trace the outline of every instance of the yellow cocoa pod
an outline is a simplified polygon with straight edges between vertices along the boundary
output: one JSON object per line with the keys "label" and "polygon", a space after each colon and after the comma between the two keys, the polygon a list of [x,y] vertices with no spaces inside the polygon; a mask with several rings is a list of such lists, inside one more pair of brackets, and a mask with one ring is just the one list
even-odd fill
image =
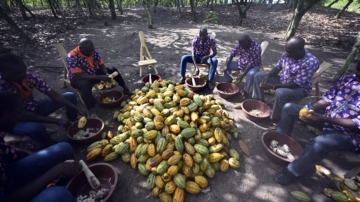
{"label": "yellow cocoa pod", "polygon": [[132,168],[136,169],[138,160],[137,159],[134,152],[133,154],[132,152],[130,159],[130,163],[132,167]]}
{"label": "yellow cocoa pod", "polygon": [[161,177],[164,182],[168,182],[172,180],[172,176],[165,172]]}
{"label": "yellow cocoa pod", "polygon": [[104,157],[111,153],[112,151],[113,145],[111,144],[107,144],[104,148],[103,150],[102,148],[102,155],[101,153],[102,157]]}
{"label": "yellow cocoa pod", "polygon": [[229,158],[229,162],[228,160],[230,167],[235,168],[239,168],[240,166],[240,162],[234,158]]}
{"label": "yellow cocoa pod", "polygon": [[200,186],[195,182],[191,181],[187,181],[186,183],[185,190],[190,193],[193,194],[198,194],[201,190]]}
{"label": "yellow cocoa pod", "polygon": [[184,194],[184,189],[178,188],[176,188],[176,189],[173,196],[173,202],[183,202],[184,200],[185,192]]}
{"label": "yellow cocoa pod", "polygon": [[155,178],[155,183],[156,187],[161,188],[159,189],[163,189],[165,185],[165,184],[163,180],[160,175],[157,175]]}
{"label": "yellow cocoa pod", "polygon": [[202,188],[206,188],[208,186],[208,182],[204,176],[200,176],[198,175],[194,177],[195,182]]}
{"label": "yellow cocoa pod", "polygon": [[192,167],[193,165],[193,160],[191,156],[189,154],[185,153],[183,156],[183,160],[185,164],[189,167]]}
{"label": "yellow cocoa pod", "polygon": [[102,152],[102,148],[95,148],[93,149],[87,154],[86,159],[87,161],[91,161],[98,157],[101,153]]}
{"label": "yellow cocoa pod", "polygon": [[211,153],[210,155],[209,153],[208,160],[210,163],[214,163],[220,161],[224,156],[222,154],[218,153]]}
{"label": "yellow cocoa pod", "polygon": [[159,187],[155,187],[152,191],[152,196],[156,197],[160,196],[159,195],[162,191]]}
{"label": "yellow cocoa pod", "polygon": [[167,172],[168,174],[173,176],[177,174],[179,169],[180,168],[176,165],[172,165],[168,168]]}
{"label": "yellow cocoa pod", "polygon": [[180,126],[176,124],[172,124],[172,126],[171,124],[169,128],[172,133],[178,134],[182,131],[181,130]]}
{"label": "yellow cocoa pod", "polygon": [[86,127],[85,126],[87,122],[87,120],[85,116],[84,116],[80,118],[77,125],[79,129],[80,128]]}
{"label": "yellow cocoa pod", "polygon": [[147,148],[147,154],[152,157],[155,156],[156,151],[155,146],[154,144],[149,144],[149,146]]}
{"label": "yellow cocoa pod", "polygon": [[172,195],[170,195],[165,192],[163,192],[159,194],[160,201],[163,202],[172,202],[173,200],[171,196]]}
{"label": "yellow cocoa pod", "polygon": [[222,172],[226,172],[227,171],[229,167],[229,163],[227,159],[222,159],[220,162],[220,169]]}
{"label": "yellow cocoa pod", "polygon": [[176,185],[174,181],[172,180],[168,182],[167,182],[165,186],[165,192],[169,194],[173,194],[174,193],[177,186]]}
{"label": "yellow cocoa pod", "polygon": [[131,136],[132,137],[128,137],[130,138],[125,141],[129,143],[129,149],[130,153],[134,153],[138,145],[138,144],[135,138]]}

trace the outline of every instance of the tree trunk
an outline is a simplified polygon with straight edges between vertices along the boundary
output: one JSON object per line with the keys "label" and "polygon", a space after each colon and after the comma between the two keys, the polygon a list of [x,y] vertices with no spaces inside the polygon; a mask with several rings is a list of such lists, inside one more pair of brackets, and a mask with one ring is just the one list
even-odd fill
{"label": "tree trunk", "polygon": [[358,36],[357,37],[354,45],[353,46],[352,50],[348,56],[342,68],[341,68],[339,77],[340,77],[345,74],[352,72],[356,66],[356,64],[360,59],[360,32],[358,32]]}
{"label": "tree trunk", "polygon": [[148,28],[153,29],[152,17],[150,9],[150,0],[142,0],[144,8],[148,18]]}
{"label": "tree trunk", "polygon": [[123,13],[122,4],[122,0],[117,0],[117,1],[118,11],[119,9],[121,16]]}
{"label": "tree trunk", "polygon": [[2,7],[5,13],[6,12],[11,12],[11,10],[7,2],[7,0],[1,0],[0,3],[0,4]]}
{"label": "tree trunk", "polygon": [[184,0],[180,0],[181,4],[183,8],[185,7]]}
{"label": "tree trunk", "polygon": [[198,21],[197,20],[196,16],[195,5],[194,6],[195,2],[194,1],[198,2],[195,0],[190,0],[191,12],[192,13],[194,22]]}
{"label": "tree trunk", "polygon": [[26,14],[24,7],[21,0],[16,0],[17,6],[19,7],[23,20],[29,20],[29,18]]}
{"label": "tree trunk", "polygon": [[117,16],[116,15],[115,9],[114,0],[109,0],[109,5],[111,13],[111,19],[114,20],[115,20]]}
{"label": "tree trunk", "polygon": [[334,0],[333,2],[326,6],[326,7],[330,8],[333,4],[337,3],[339,0]]}
{"label": "tree trunk", "polygon": [[248,3],[246,6],[242,7],[242,3],[243,4],[241,1],[237,0],[235,0],[236,5],[238,9],[239,17],[238,25],[241,26],[242,24],[243,18],[244,20],[246,18],[246,14],[252,3],[253,2]]}
{"label": "tree trunk", "polygon": [[55,11],[52,3],[51,0],[48,0],[48,3],[50,7],[55,19],[58,19],[58,17]]}
{"label": "tree trunk", "polygon": [[224,8],[225,6],[225,11],[227,11],[228,0],[224,0],[224,5],[225,3]]}
{"label": "tree trunk", "polygon": [[339,11],[335,17],[335,19],[339,19],[344,11],[346,10],[353,1],[354,0],[348,0],[348,3],[342,8],[343,9]]}
{"label": "tree trunk", "polygon": [[156,13],[156,9],[158,4],[158,0],[155,0],[154,5],[154,10],[153,8],[154,12],[155,13]]}
{"label": "tree trunk", "polygon": [[299,0],[293,0],[293,6],[292,9],[294,13],[296,8],[297,7],[298,1]]}
{"label": "tree trunk", "polygon": [[292,5],[293,0],[288,0],[287,3],[287,8],[290,9],[291,7],[291,3]]}
{"label": "tree trunk", "polygon": [[182,17],[182,15],[180,5],[180,0],[176,0],[176,2],[178,10],[178,18],[181,19]]}
{"label": "tree trunk", "polygon": [[28,8],[23,5],[24,9],[33,17],[35,18],[35,16]]}
{"label": "tree trunk", "polygon": [[20,29],[16,23],[15,23],[11,17],[6,14],[1,6],[0,7],[0,18],[3,18],[18,34],[22,39],[26,40],[27,43],[31,43],[32,42],[30,38],[24,33],[22,29]]}
{"label": "tree trunk", "polygon": [[[295,10],[291,21],[289,24],[287,31],[285,35],[285,40],[287,40],[293,36],[295,35],[296,31],[301,20],[304,14],[309,10],[316,4],[321,0],[313,0],[309,2],[308,0],[295,0],[297,1]],[[303,5],[307,2],[306,6]]]}
{"label": "tree trunk", "polygon": [[268,9],[272,8],[273,2],[273,0],[269,0],[268,6],[267,7]]}

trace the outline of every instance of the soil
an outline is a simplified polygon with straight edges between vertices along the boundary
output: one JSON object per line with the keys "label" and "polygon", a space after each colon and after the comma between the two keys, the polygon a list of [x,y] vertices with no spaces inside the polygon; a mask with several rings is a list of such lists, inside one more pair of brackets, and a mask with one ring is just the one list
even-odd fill
{"label": "soil", "polygon": [[[284,42],[275,39],[279,33],[269,33],[228,26],[207,24],[198,24],[186,21],[179,21],[173,17],[169,17],[166,8],[158,9],[157,13],[153,15],[155,29],[147,29],[145,14],[143,9],[133,8],[124,10],[125,14],[110,22],[110,26],[104,26],[102,22],[94,22],[78,26],[76,30],[70,31],[63,35],[63,45],[68,52],[75,47],[81,38],[86,37],[91,39],[108,67],[116,67],[125,79],[131,90],[142,87],[141,79],[138,66],[140,41],[138,35],[139,30],[145,33],[145,40],[153,58],[158,61],[158,69],[162,78],[178,81],[179,77],[179,64],[182,55],[190,54],[191,48],[191,41],[198,33],[200,26],[207,26],[210,33],[215,31],[218,50],[217,57],[219,61],[218,70],[221,74],[214,77],[216,82],[222,81],[222,73],[225,60],[230,51],[236,44],[237,39],[240,33],[246,32],[255,40],[260,43],[265,40],[270,43],[263,56],[263,62],[266,72],[276,63],[283,51]],[[281,186],[274,182],[275,173],[283,168],[270,160],[263,150],[261,142],[261,135],[267,128],[269,120],[255,123],[245,118],[240,109],[234,109],[233,104],[239,104],[240,93],[233,98],[226,100],[221,98],[214,92],[206,88],[200,93],[207,94],[214,94],[216,99],[222,100],[231,117],[235,120],[240,133],[239,139],[243,140],[249,149],[249,157],[241,153],[241,167],[237,169],[230,169],[225,173],[217,172],[214,178],[209,180],[210,192],[193,195],[186,193],[185,201],[227,201],[231,202],[242,201],[296,201],[289,192],[295,190],[302,191],[310,195],[313,201],[332,201],[322,193],[323,188],[332,187],[329,181],[315,172],[313,167],[296,182],[288,186]],[[109,201],[149,201],[160,200],[152,197],[146,187],[146,178],[120,159],[109,163],[115,166],[119,174],[119,179],[115,190]],[[69,86],[63,89],[62,61],[54,48],[47,48],[40,54],[30,58],[25,58],[29,66],[29,71],[39,74],[49,83],[52,88],[60,92],[72,91],[77,92]],[[322,48],[309,45],[305,47],[316,56],[320,62],[326,61],[334,65],[322,75],[320,86],[322,93],[334,83],[331,79],[342,65],[348,53],[340,50]],[[346,162],[337,152],[332,152],[319,163],[340,177],[356,165]],[[296,124],[292,137],[304,148],[311,138],[317,136],[307,131],[305,126]],[[119,122],[112,119],[112,112],[118,108],[110,109],[97,106],[96,111],[99,117],[110,122],[106,129],[116,131]],[[58,130],[51,136],[58,141],[68,141],[65,129],[46,124],[46,128]],[[87,145],[79,145],[72,143],[77,158],[85,159]],[[40,147],[31,141],[26,141],[15,145],[34,151]],[[50,115],[56,117],[65,117],[63,108]],[[238,141],[233,139],[230,146],[240,152]],[[151,67],[143,68],[143,74],[155,73]],[[45,96],[39,93],[35,96],[40,99]],[[58,68],[43,68],[43,66],[58,67]],[[201,69],[202,73],[207,73],[207,69]],[[84,107],[79,98],[78,105]],[[237,85],[242,89],[244,82]],[[102,162],[97,160],[88,164]],[[193,68],[188,65],[188,72]],[[114,88],[123,90],[118,86]],[[267,95],[268,101],[271,96]]]}

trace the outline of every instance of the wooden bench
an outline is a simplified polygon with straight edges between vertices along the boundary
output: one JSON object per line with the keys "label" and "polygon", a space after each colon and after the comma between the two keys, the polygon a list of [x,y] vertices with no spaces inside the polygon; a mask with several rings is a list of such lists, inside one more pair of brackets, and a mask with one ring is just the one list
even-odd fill
{"label": "wooden bench", "polygon": [[141,78],[142,76],[142,68],[146,66],[152,66],[157,74],[159,74],[159,73],[156,67],[157,63],[158,62],[154,59],[152,57],[146,45],[144,37],[144,34],[141,30],[139,33],[140,43],[141,41],[140,50],[140,59],[138,63],[139,67],[140,67],[140,71],[139,74]]}

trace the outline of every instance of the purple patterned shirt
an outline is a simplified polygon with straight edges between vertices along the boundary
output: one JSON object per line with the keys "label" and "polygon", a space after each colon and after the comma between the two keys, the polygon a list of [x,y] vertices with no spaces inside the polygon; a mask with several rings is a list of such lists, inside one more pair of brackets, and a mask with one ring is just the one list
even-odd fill
{"label": "purple patterned shirt", "polygon": [[100,66],[104,64],[103,60],[101,58],[99,53],[95,50],[92,55],[88,57],[88,56],[83,55],[80,50],[77,46],[76,48],[69,52],[66,57],[66,65],[68,69],[68,75],[69,79],[72,79],[76,73],[83,73],[91,75],[95,75],[96,71],[99,67]]}
{"label": "purple patterned shirt", "polygon": [[35,88],[41,92],[44,93],[51,91],[51,89],[49,85],[39,76],[35,74],[29,73],[27,73],[27,77],[22,80],[22,84],[21,85],[14,82],[10,83],[6,81],[0,76],[0,90],[4,90],[12,92],[18,94],[22,98],[24,105],[24,109],[28,110],[29,111],[33,111],[35,110],[37,106],[37,102],[34,98],[32,94],[33,87],[34,88]]}
{"label": "purple patterned shirt", "polygon": [[208,36],[208,39],[203,43],[200,38],[199,36],[198,36],[194,38],[192,42],[192,50],[195,51],[196,55],[207,56],[205,55],[210,55],[210,49],[212,48],[216,48],[216,43],[215,39],[211,36]]}
{"label": "purple patterned shirt", "polygon": [[244,50],[238,43],[231,52],[230,55],[230,57],[234,57],[239,56],[238,61],[238,67],[240,72],[244,72],[246,66],[254,67],[255,66],[261,66],[261,48],[259,44],[253,40],[252,40],[251,44],[248,50]]}
{"label": "purple patterned shirt", "polygon": [[[322,99],[329,103],[329,106],[325,110],[324,115],[328,117],[335,118],[350,119],[358,126],[359,132],[360,130],[360,82],[356,80],[355,74],[350,74],[352,75],[347,75],[340,78],[327,92],[323,94]],[[341,126],[333,125],[336,130],[338,130],[351,137],[355,146],[356,146],[356,150],[360,149],[360,132],[355,133],[346,128]]]}
{"label": "purple patterned shirt", "polygon": [[306,50],[305,51],[305,55],[302,59],[296,60],[292,58],[287,57],[286,53],[283,53],[280,59],[276,65],[275,68],[281,69],[282,71],[280,78],[281,83],[288,83],[293,82],[299,85],[302,90],[309,94],[311,92],[312,88],[312,77],[319,67],[319,62],[315,56]]}
{"label": "purple patterned shirt", "polygon": [[1,202],[4,198],[4,192],[8,183],[8,181],[7,177],[5,173],[5,168],[6,164],[16,159],[17,157],[17,150],[12,147],[6,143],[4,141],[3,136],[0,132],[0,200]]}

